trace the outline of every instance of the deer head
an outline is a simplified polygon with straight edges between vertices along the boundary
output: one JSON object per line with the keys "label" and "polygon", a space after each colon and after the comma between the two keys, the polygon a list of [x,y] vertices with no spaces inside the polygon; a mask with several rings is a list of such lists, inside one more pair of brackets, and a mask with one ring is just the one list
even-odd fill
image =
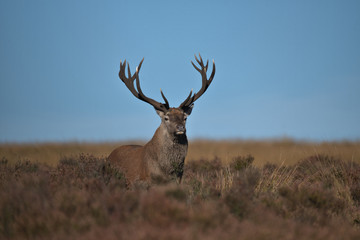
{"label": "deer head", "polygon": [[[202,87],[198,92],[193,94],[191,90],[187,98],[181,103],[179,107],[175,108],[171,108],[168,101],[165,96],[161,89],[160,90],[164,103],[159,102],[144,95],[140,87],[139,72],[144,59],[143,58],[136,69],[136,71],[132,76],[129,65],[126,60],[122,63],[120,60],[120,65],[119,78],[124,82],[126,86],[135,97],[153,106],[160,117],[162,122],[162,126],[164,126],[170,135],[184,135],[186,132],[186,118],[190,115],[195,102],[207,89],[211,83],[215,74],[215,64],[213,59],[213,69],[209,79],[207,78],[208,60],[205,66],[199,53],[199,60],[195,54],[195,58],[200,67],[200,68],[195,65],[191,60],[191,62],[195,69],[201,74],[202,80]],[[128,67],[128,78],[125,74],[126,70],[126,62]],[[134,82],[136,78],[136,88],[135,90]]]}

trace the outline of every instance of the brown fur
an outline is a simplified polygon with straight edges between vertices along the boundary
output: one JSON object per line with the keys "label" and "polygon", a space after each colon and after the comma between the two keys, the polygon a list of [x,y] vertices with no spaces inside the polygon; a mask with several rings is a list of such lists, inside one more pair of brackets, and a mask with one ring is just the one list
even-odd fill
{"label": "brown fur", "polygon": [[[157,111],[162,120],[161,124],[150,141],[143,146],[135,145],[131,145],[121,146],[117,148],[110,154],[108,158],[112,165],[116,166],[123,171],[130,184],[136,181],[145,181],[150,183],[154,179],[162,178],[166,180],[171,179],[175,179],[179,182],[181,182],[183,171],[184,161],[187,153],[188,145],[185,126],[186,117],[191,113],[191,109],[187,112],[177,108],[170,108],[166,115],[163,112]],[[184,128],[184,134],[176,134],[177,130],[179,126]]]}

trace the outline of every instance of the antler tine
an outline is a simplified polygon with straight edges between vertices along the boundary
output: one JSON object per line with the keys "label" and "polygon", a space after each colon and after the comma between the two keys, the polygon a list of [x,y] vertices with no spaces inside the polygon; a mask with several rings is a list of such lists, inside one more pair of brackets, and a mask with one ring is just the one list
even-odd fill
{"label": "antler tine", "polygon": [[198,72],[200,72],[202,76],[202,86],[199,92],[195,93],[193,98],[192,102],[196,101],[207,89],[208,87],[211,83],[215,74],[215,64],[213,59],[213,69],[209,79],[207,79],[207,75],[206,75],[208,63],[208,60],[206,66],[204,66],[202,59],[200,54],[199,53],[200,58],[200,62],[198,61],[200,66],[201,66],[202,70]]}
{"label": "antler tine", "polygon": [[143,58],[137,68],[138,71],[140,71],[140,69],[144,60],[144,58]]}
{"label": "antler tine", "polygon": [[201,71],[191,60],[191,62],[193,66],[197,71],[201,73]]}
{"label": "antler tine", "polygon": [[186,104],[191,100],[193,96],[192,97],[193,88],[190,92],[190,93],[183,103],[178,107],[181,108],[188,105]]}
{"label": "antler tine", "polygon": [[127,63],[128,70],[128,74],[129,78],[131,75],[132,77],[129,65],[129,63]]}
{"label": "antler tine", "polygon": [[206,74],[208,67],[208,59],[205,67],[204,64],[204,63],[200,54],[199,55],[199,60],[195,54],[195,58],[198,64],[200,65],[201,69],[196,66],[191,60],[191,62],[195,69],[201,74],[202,78],[202,86],[200,90],[192,96],[191,95],[192,91],[186,100],[178,107],[182,108],[187,107],[189,106],[197,100],[207,89],[211,83],[215,74],[215,63],[213,59],[213,69],[209,79],[207,79],[207,74]]}
{"label": "antler tine", "polygon": [[215,63],[213,59],[213,69],[209,79],[209,86],[212,81],[214,77],[216,68],[215,67]]}
{"label": "antler tine", "polygon": [[160,90],[161,94],[163,99],[164,99],[165,102],[165,106],[168,110],[170,106],[169,107],[169,103],[162,91],[160,88]]}
{"label": "antler tine", "polygon": [[[163,94],[162,92],[162,94],[165,101],[165,104],[163,104],[145,96],[142,91],[140,87],[140,83],[138,75],[141,67],[144,60],[144,58],[143,58],[136,69],[136,71],[132,76],[129,64],[125,59],[123,63],[120,60],[120,65],[119,78],[123,81],[126,86],[135,97],[150,104],[155,108],[158,110],[165,111],[169,108],[169,105],[167,100]],[[128,76],[127,78],[125,74],[126,68],[126,63],[127,65]],[[136,80],[136,88],[138,89],[135,89],[134,82],[135,78]]]}
{"label": "antler tine", "polygon": [[194,56],[197,62],[200,64],[200,62],[197,57],[195,53]]}
{"label": "antler tine", "polygon": [[128,82],[130,82],[132,77],[131,76],[130,74],[128,79],[125,74],[126,68],[126,60],[123,61],[125,62],[121,62],[120,60],[120,66],[119,77],[126,85],[127,86],[128,86]]}
{"label": "antler tine", "polygon": [[[128,76],[127,78],[125,74],[127,61],[125,59],[123,63],[120,60],[120,65],[119,78],[124,82],[127,87],[131,92],[134,96],[138,98],[138,94],[135,88],[134,87],[133,83],[135,79],[135,74],[133,75],[131,75],[129,64],[128,65]],[[140,62],[139,66],[139,70],[140,68],[142,63],[144,59]]]}
{"label": "antler tine", "polygon": [[[138,91],[139,99],[148,103],[152,105],[155,109],[165,112],[169,109],[167,107],[168,105],[167,99],[165,104],[163,104],[152,99],[144,95],[144,94],[141,89],[140,84],[138,73],[138,69],[136,69],[136,74],[135,72],[136,80],[136,86]],[[165,97],[164,101],[166,99]]]}
{"label": "antler tine", "polygon": [[203,66],[203,61],[201,56],[199,52],[199,54],[200,62],[196,55],[194,55],[196,60],[202,68]]}

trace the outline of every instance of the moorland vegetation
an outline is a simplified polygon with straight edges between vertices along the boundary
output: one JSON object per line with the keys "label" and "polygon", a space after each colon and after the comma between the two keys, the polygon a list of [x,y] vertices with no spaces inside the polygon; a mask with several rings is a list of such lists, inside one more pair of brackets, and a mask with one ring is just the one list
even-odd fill
{"label": "moorland vegetation", "polygon": [[194,159],[186,162],[183,181],[180,185],[175,183],[154,179],[152,185],[145,185],[139,182],[129,187],[123,174],[106,161],[106,157],[101,157],[88,154],[76,154],[62,157],[55,163],[50,164],[22,159],[14,161],[4,156],[0,162],[0,238],[9,239],[194,239],[360,239],[360,163],[355,160],[345,160],[337,156],[319,153],[307,156],[290,164],[271,162],[257,164],[257,157],[246,154],[224,159],[218,157]]}

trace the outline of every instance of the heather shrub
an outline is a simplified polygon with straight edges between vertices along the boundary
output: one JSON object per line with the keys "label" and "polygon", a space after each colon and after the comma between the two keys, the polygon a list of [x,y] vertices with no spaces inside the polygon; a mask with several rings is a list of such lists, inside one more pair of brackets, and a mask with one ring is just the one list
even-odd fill
{"label": "heather shrub", "polygon": [[77,157],[66,157],[61,159],[55,171],[52,172],[52,179],[55,181],[60,181],[64,184],[76,185],[80,188],[88,187],[93,188],[95,191],[97,187],[101,189],[100,185],[107,185],[109,184],[124,188],[127,186],[125,177],[123,173],[109,164],[105,158],[98,158],[91,155],[86,155],[82,154]]}
{"label": "heather shrub", "polygon": [[48,221],[47,211],[51,210],[52,205],[49,199],[51,195],[51,191],[48,184],[49,180],[48,175],[42,174],[32,175],[34,167],[30,166],[31,171],[27,172],[29,164],[23,163],[22,168],[26,173],[21,173],[21,177],[18,176],[19,170],[19,163],[15,172],[15,167],[9,167],[11,170],[7,176],[7,181],[2,184],[0,190],[0,230],[5,238],[15,236],[18,234],[26,237],[41,236],[52,230],[53,223]]}
{"label": "heather shrub", "polygon": [[341,185],[345,185],[349,183],[348,180],[346,163],[334,157],[325,155],[314,155],[316,156],[311,156],[301,161],[297,164],[297,168],[294,177],[296,182],[300,184],[306,182],[307,184],[320,183],[325,187],[330,188],[336,187],[337,184]]}
{"label": "heather shrub", "polygon": [[179,188],[172,188],[166,191],[165,194],[168,197],[173,198],[179,201],[186,201],[187,197],[187,191],[184,190],[184,189],[177,187]]}
{"label": "heather shrub", "polygon": [[30,162],[31,161],[25,160],[27,161],[19,161],[15,163],[14,170],[19,173],[33,173],[37,171],[39,167],[38,164]]}
{"label": "heather shrub", "polygon": [[271,181],[261,180],[261,184],[258,187],[260,199],[266,206],[282,216],[311,224],[326,225],[334,221],[347,221],[349,224],[355,222],[360,213],[354,201],[352,186],[356,189],[356,177],[350,176],[349,173],[354,171],[354,167],[349,168],[347,163],[330,156],[319,155],[312,156],[299,162],[297,165],[293,166],[282,167],[264,166],[263,173],[263,178],[271,179]]}
{"label": "heather shrub", "polygon": [[290,217],[298,221],[310,223],[310,224],[325,225],[335,217],[345,217],[348,213],[346,207],[346,202],[341,198],[337,197],[333,191],[317,186],[310,186],[304,187],[294,188],[284,187],[279,189],[279,194],[281,198],[282,214],[283,212],[284,217]]}
{"label": "heather shrub", "polygon": [[252,210],[254,208],[254,204],[255,190],[260,178],[260,173],[258,169],[254,168],[248,168],[235,176],[233,180],[231,188],[227,191],[224,197],[225,204],[229,207],[230,210],[233,214],[241,219],[245,218]]}
{"label": "heather shrub", "polygon": [[185,167],[186,172],[192,172],[200,174],[210,174],[222,169],[223,166],[220,159],[219,158],[215,158],[211,160],[202,159],[200,160],[193,160],[188,162]]}
{"label": "heather shrub", "polygon": [[214,198],[212,197],[218,198],[221,194],[221,181],[223,181],[222,177],[224,172],[224,168],[219,158],[215,158],[209,161],[204,160],[196,161],[190,161],[185,167],[184,173],[183,180],[184,185],[188,185],[190,187],[189,192],[191,200],[199,198],[201,199]]}
{"label": "heather shrub", "polygon": [[336,196],[351,204],[354,198],[354,190],[359,182],[358,171],[358,167],[342,161],[339,159],[329,156],[319,155],[315,155],[317,156],[312,156],[300,162],[299,162],[296,173],[295,177],[295,181],[297,185],[319,185],[324,189],[328,189],[329,191],[333,191]]}
{"label": "heather shrub", "polygon": [[189,212],[185,203],[177,200],[172,197],[169,198],[167,194],[154,189],[148,192],[142,196],[140,204],[140,208],[141,214],[145,221],[153,225],[163,228],[168,227],[174,224],[179,225],[187,223],[189,220]]}
{"label": "heather shrub", "polygon": [[238,156],[232,159],[232,163],[231,161],[230,166],[233,170],[237,171],[240,171],[245,169],[251,166],[254,160],[254,157],[250,155],[248,155],[244,157],[242,156]]}
{"label": "heather shrub", "polygon": [[56,232],[83,232],[88,230],[93,226],[106,226],[109,221],[109,210],[103,198],[103,194],[107,195],[111,191],[116,191],[126,186],[121,173],[106,165],[103,159],[99,159],[89,156],[81,155],[78,159],[74,158],[63,159],[55,169],[25,161],[10,166],[6,161],[2,161],[0,165],[2,178],[7,180],[2,181],[0,192],[0,231],[3,236],[8,238],[14,236],[28,238],[43,236]]}
{"label": "heather shrub", "polygon": [[345,165],[346,171],[346,178],[349,185],[350,190],[352,199],[358,204],[360,204],[360,165],[355,163],[349,163]]}
{"label": "heather shrub", "polygon": [[285,186],[289,186],[293,184],[294,183],[294,179],[295,173],[297,169],[295,165],[295,167],[289,166],[285,166],[281,165],[279,166],[272,164],[266,164],[261,170],[261,177],[258,184],[256,188],[256,192],[259,194],[264,193],[269,193],[278,194],[278,191],[280,187]]}
{"label": "heather shrub", "polygon": [[3,157],[0,161],[0,184],[3,184],[4,182],[9,180],[8,178],[9,176],[9,172],[10,174],[11,169],[8,164],[8,160],[7,159]]}
{"label": "heather shrub", "polygon": [[360,239],[360,232],[358,227],[360,222],[359,191],[360,168],[358,164],[344,162],[339,159],[327,156],[314,156],[307,158],[293,166],[266,164],[261,168],[253,166],[254,158],[250,156],[239,156],[226,166],[217,158],[211,160],[191,161],[186,164],[182,183],[155,181],[149,185],[139,181],[129,187],[122,172],[108,163],[106,159],[83,154],[78,156],[62,158],[55,168],[36,163],[24,161],[9,165],[6,159],[0,160],[0,239],[236,239]]}

